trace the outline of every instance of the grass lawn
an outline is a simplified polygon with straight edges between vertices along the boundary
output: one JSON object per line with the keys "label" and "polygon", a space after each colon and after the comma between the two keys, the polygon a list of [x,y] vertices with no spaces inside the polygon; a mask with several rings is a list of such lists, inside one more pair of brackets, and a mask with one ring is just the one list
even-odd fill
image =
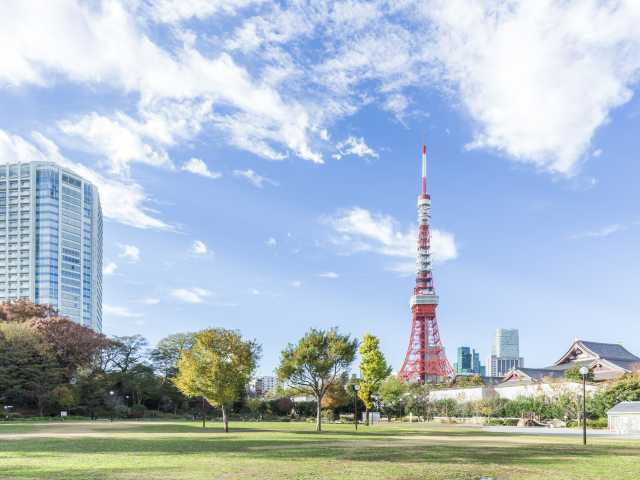
{"label": "grass lawn", "polygon": [[585,480],[590,479],[640,480],[640,441],[596,439],[586,448],[579,445],[580,438],[492,433],[468,427],[408,424],[361,427],[356,435],[352,425],[326,425],[323,433],[315,434],[310,423],[231,423],[231,433],[225,435],[217,423],[204,430],[195,422],[150,422],[65,422],[32,424],[0,423],[0,479],[135,479],[232,479],[245,478],[268,479],[447,479],[478,479],[483,476],[499,479]]}

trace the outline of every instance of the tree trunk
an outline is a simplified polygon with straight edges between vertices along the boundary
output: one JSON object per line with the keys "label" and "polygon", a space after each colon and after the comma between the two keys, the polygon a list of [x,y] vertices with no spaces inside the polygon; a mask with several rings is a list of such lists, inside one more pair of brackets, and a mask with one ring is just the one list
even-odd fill
{"label": "tree trunk", "polygon": [[321,432],[321,402],[322,398],[318,396],[316,399],[317,401],[316,423],[316,428],[314,429],[318,432]]}
{"label": "tree trunk", "polygon": [[227,412],[224,405],[221,406],[225,434],[226,432],[227,434],[229,430],[228,425],[228,419]]}
{"label": "tree trunk", "polygon": [[202,428],[204,429],[206,426],[205,404],[205,400],[203,396],[202,399]]}
{"label": "tree trunk", "polygon": [[366,426],[368,426],[370,425],[369,414],[369,409],[365,404],[365,422]]}

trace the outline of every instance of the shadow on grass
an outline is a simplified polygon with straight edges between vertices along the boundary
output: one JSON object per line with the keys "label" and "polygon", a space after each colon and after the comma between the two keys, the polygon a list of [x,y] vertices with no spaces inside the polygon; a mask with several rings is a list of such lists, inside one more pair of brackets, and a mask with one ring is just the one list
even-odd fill
{"label": "shadow on grass", "polygon": [[[308,428],[287,429],[283,428],[270,428],[266,426],[246,427],[231,424],[230,429],[230,434],[246,433],[271,435],[275,434],[317,437],[317,441],[327,441],[334,437],[339,437],[347,439],[367,439],[371,440],[387,438],[433,437],[434,441],[438,437],[470,437],[501,438],[522,436],[521,434],[508,432],[493,432],[477,429],[462,428],[454,430],[441,428],[401,429],[384,430],[373,427],[361,427],[356,431],[348,426],[342,425],[337,429],[335,425],[330,426],[321,432],[316,432],[311,424]],[[222,424],[212,423],[203,429],[201,425],[181,424],[172,424],[158,425],[141,423],[137,424],[95,426],[91,429],[96,433],[138,433],[161,434],[184,433],[196,435],[224,434]]]}
{"label": "shadow on grass", "polygon": [[505,443],[497,445],[473,442],[463,444],[450,442],[438,443],[427,442],[423,445],[399,441],[397,445],[383,441],[377,446],[375,440],[362,443],[324,438],[297,440],[299,439],[243,438],[239,435],[229,434],[224,436],[179,438],[157,437],[145,439],[133,438],[34,438],[3,441],[0,445],[0,454],[18,454],[25,457],[34,454],[54,457],[69,454],[120,454],[197,455],[205,453],[238,455],[245,459],[297,460],[332,459],[373,462],[393,462],[451,464],[459,463],[483,465],[491,464],[527,466],[598,457],[635,457],[640,465],[640,446],[593,445],[586,448],[569,444],[543,443],[534,445]]}

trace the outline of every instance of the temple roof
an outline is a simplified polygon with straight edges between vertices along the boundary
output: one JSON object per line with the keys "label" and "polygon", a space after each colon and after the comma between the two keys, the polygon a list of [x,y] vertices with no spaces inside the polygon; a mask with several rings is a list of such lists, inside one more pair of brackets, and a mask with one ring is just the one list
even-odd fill
{"label": "temple roof", "polygon": [[627,363],[629,364],[640,363],[640,357],[636,356],[619,344],[615,344],[576,340],[568,351],[550,368],[559,367],[569,363],[572,366],[598,359],[604,359],[617,364]]}
{"label": "temple roof", "polygon": [[584,341],[579,342],[587,348],[587,349],[595,353],[600,358],[611,360],[618,360],[636,362],[640,362],[640,358],[630,352],[620,344],[612,344]]}
{"label": "temple roof", "polygon": [[522,380],[524,376],[526,380],[541,380],[547,377],[563,377],[563,371],[555,369],[537,368],[526,368],[517,368],[510,371],[504,378],[504,383],[515,377],[518,380]]}

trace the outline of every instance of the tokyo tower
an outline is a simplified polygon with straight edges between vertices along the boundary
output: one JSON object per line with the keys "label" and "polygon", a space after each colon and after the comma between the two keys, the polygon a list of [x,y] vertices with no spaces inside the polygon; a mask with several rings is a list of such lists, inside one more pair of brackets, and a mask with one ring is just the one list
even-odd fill
{"label": "tokyo tower", "polygon": [[436,315],[436,308],[438,304],[438,297],[435,293],[433,282],[431,262],[429,222],[430,218],[431,198],[427,192],[426,177],[426,145],[422,146],[422,165],[421,192],[418,197],[417,204],[419,229],[418,233],[417,254],[416,285],[410,301],[412,316],[411,332],[407,352],[399,376],[407,381],[416,382],[439,382],[448,377],[453,376],[453,370],[445,355],[444,347],[441,340]]}

